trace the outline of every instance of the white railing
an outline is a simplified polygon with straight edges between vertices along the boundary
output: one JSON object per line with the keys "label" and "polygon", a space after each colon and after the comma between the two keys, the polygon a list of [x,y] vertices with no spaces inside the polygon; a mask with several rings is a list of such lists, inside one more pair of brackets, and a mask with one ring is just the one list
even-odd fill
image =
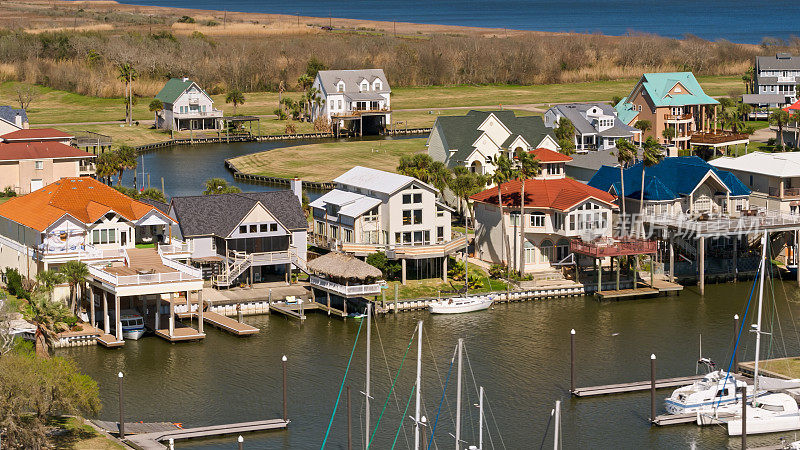
{"label": "white railing", "polygon": [[116,276],[101,269],[101,268],[89,265],[88,268],[90,274],[94,277],[101,280],[113,285],[118,285]]}
{"label": "white railing", "polygon": [[379,294],[381,291],[381,286],[378,284],[354,285],[343,285],[312,275],[310,278],[310,284],[336,293],[344,296],[363,295],[370,295]]}
{"label": "white railing", "polygon": [[189,243],[177,240],[173,238],[170,244],[161,244],[157,245],[157,247],[159,254],[180,254],[191,253],[191,247]]}
{"label": "white railing", "polygon": [[116,286],[140,285],[147,284],[154,284],[178,282],[191,281],[199,281],[198,277],[179,271],[175,272],[160,273],[146,274],[142,274],[119,276],[116,277]]}
{"label": "white railing", "polygon": [[795,81],[795,77],[793,76],[778,76],[777,78],[777,82],[780,83],[794,83]]}
{"label": "white railing", "polygon": [[202,279],[202,270],[176,261],[171,260],[162,256],[161,257],[162,263],[166,266],[188,275],[197,279]]}

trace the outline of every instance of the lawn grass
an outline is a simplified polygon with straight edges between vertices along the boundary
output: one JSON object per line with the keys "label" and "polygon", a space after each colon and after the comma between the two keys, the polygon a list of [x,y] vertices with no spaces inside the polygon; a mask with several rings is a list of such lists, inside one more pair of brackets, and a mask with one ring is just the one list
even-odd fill
{"label": "lawn grass", "polygon": [[[407,280],[406,285],[402,285],[400,281],[392,281],[388,282],[389,286],[387,290],[387,302],[392,301],[394,293],[395,285],[397,285],[399,299],[435,298],[443,292],[451,291],[462,289],[464,285],[463,281],[458,281],[448,280],[448,283],[443,283],[441,278],[431,278],[419,280]],[[488,278],[487,273],[480,267],[470,263],[469,268],[470,275],[478,273],[483,283],[482,287],[474,289],[470,289],[470,293],[484,293],[494,291],[505,291],[507,288],[505,281]]]}
{"label": "lawn grass", "polygon": [[789,378],[800,378],[800,357],[792,357],[790,358],[783,358],[771,360],[761,361],[763,370],[769,371],[787,376]]}
{"label": "lawn grass", "polygon": [[127,448],[118,443],[100,434],[90,425],[83,423],[83,420],[75,417],[61,417],[50,419],[48,425],[64,430],[64,434],[56,434],[51,439],[51,444],[53,448],[58,449],[91,450],[114,450]]}
{"label": "lawn grass", "polygon": [[[356,165],[389,171],[395,170],[402,156],[426,151],[424,138],[392,139],[376,141],[340,141],[280,148],[234,158],[233,162],[240,171],[252,174],[290,178],[296,176],[307,181],[330,181]],[[308,156],[313,154],[313,160]]]}

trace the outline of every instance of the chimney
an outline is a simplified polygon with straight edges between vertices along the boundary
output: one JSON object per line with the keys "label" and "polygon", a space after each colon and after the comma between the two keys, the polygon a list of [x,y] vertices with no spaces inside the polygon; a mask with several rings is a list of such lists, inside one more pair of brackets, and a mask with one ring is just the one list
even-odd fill
{"label": "chimney", "polygon": [[186,76],[182,77],[182,81],[185,82],[189,81],[188,80],[188,77],[184,77]]}
{"label": "chimney", "polygon": [[297,197],[302,205],[303,199],[302,182],[299,178],[295,177],[290,182],[290,189]]}
{"label": "chimney", "polygon": [[15,125],[21,129],[23,128],[23,123],[21,114],[18,112],[15,117]]}

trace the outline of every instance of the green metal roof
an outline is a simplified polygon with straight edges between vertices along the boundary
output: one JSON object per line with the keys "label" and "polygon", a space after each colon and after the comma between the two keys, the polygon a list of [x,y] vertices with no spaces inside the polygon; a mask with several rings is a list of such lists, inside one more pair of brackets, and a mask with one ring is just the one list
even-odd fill
{"label": "green metal roof", "polygon": [[615,107],[617,114],[618,118],[625,124],[629,125],[634,118],[638,115],[638,112],[633,109],[633,105],[627,102],[627,97],[623,97],[620,101]]}
{"label": "green metal roof", "polygon": [[187,89],[194,83],[190,80],[185,81],[181,78],[171,78],[155,97],[166,104],[173,104],[180,96]]}
{"label": "green metal roof", "polygon": [[[670,106],[703,105],[710,104],[715,105],[720,103],[706,94],[694,76],[692,72],[672,72],[670,73],[648,73],[644,74],[641,81],[645,89],[653,102],[657,107]],[[670,95],[669,92],[678,82],[689,92],[684,94]]]}

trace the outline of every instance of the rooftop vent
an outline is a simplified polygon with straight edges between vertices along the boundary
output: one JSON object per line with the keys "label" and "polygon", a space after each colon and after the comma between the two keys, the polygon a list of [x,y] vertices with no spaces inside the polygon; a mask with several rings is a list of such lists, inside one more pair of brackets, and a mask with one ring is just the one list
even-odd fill
{"label": "rooftop vent", "polygon": [[783,52],[779,53],[777,53],[776,56],[777,59],[789,59],[791,58],[791,54]]}

